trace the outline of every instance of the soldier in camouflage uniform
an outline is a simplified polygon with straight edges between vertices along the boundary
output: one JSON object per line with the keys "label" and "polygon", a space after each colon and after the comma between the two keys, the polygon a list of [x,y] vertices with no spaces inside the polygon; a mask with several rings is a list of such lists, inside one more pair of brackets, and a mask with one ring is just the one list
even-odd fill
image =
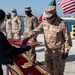
{"label": "soldier in camouflage uniform", "polygon": [[43,19],[42,23],[36,28],[32,31],[29,33],[31,34],[26,37],[32,37],[37,35],[41,32],[43,31],[44,33],[45,49],[45,60],[47,69],[50,74],[51,75],[65,75],[63,74],[65,65],[65,60],[68,56],[69,51],[72,45],[72,42],[70,34],[67,23],[63,20],[59,18],[56,12],[56,7],[54,6],[48,6],[45,10],[44,12]]}
{"label": "soldier in camouflage uniform", "polygon": [[9,13],[6,14],[7,19],[6,24],[6,33],[7,39],[12,39],[12,25],[11,18],[11,14]]}
{"label": "soldier in camouflage uniform", "polygon": [[13,39],[18,39],[16,40],[21,39],[21,20],[17,14],[17,13],[16,9],[12,9],[12,29]]}
{"label": "soldier in camouflage uniform", "polygon": [[[25,14],[27,15],[24,19],[24,27],[25,25],[24,29],[24,33],[23,38],[25,39],[29,32],[31,32],[31,30],[32,30],[38,26],[38,22],[37,17],[34,16],[31,12],[32,12],[31,7],[25,7]],[[29,58],[30,61],[28,63],[29,66],[31,66],[35,64],[36,57],[35,48],[35,47],[29,51],[26,52],[26,54]],[[38,42],[37,41],[36,37],[34,37],[28,41],[30,41],[30,43]],[[27,65],[27,64],[26,63],[26,65]]]}

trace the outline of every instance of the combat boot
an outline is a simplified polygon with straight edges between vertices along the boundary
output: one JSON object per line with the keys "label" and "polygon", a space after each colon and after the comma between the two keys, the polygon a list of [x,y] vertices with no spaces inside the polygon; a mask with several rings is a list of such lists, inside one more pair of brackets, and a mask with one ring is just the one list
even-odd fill
{"label": "combat boot", "polygon": [[26,63],[23,63],[25,64],[21,66],[24,68],[27,68],[31,62],[30,61]]}
{"label": "combat boot", "polygon": [[32,62],[28,65],[33,66],[36,64],[35,61],[30,61]]}
{"label": "combat boot", "polygon": [[23,63],[25,64],[21,66],[24,68],[27,68],[33,66],[35,66],[35,62],[33,62],[29,61],[28,63]]}

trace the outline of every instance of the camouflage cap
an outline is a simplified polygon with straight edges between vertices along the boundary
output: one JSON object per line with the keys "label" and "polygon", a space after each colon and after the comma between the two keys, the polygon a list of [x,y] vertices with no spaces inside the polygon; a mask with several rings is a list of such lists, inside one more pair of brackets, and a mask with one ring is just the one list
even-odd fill
{"label": "camouflage cap", "polygon": [[7,12],[6,16],[10,16],[12,14],[8,13]]}
{"label": "camouflage cap", "polygon": [[11,11],[13,12],[17,12],[16,9],[12,9]]}
{"label": "camouflage cap", "polygon": [[25,11],[31,11],[31,7],[27,6],[26,8],[25,6]]}
{"label": "camouflage cap", "polygon": [[50,18],[56,11],[56,6],[48,6],[44,11],[43,18]]}

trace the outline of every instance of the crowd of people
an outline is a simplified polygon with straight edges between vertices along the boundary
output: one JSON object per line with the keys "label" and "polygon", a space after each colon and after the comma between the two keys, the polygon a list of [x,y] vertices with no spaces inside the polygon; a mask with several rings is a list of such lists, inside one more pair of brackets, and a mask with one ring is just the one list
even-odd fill
{"label": "crowd of people", "polygon": [[4,27],[2,31],[5,35],[7,38],[8,39],[15,39],[16,40],[21,39],[21,26],[22,28],[21,24],[21,20],[17,13],[17,10],[16,9],[12,9],[11,13],[7,13],[6,15],[6,19],[4,21]]}
{"label": "crowd of people", "polygon": [[[5,46],[5,44],[3,45],[7,48],[5,50],[10,50],[9,52],[8,51],[8,57],[6,53],[5,59],[4,57],[0,62],[0,65],[4,63],[5,61],[2,60],[9,58],[9,56],[13,57],[11,56],[18,54],[19,54],[23,52],[28,56],[30,61],[24,65],[28,65],[31,66],[35,64],[36,57],[35,48],[37,44],[35,44],[37,41],[37,35],[41,32],[45,33],[44,34],[45,50],[45,59],[47,71],[48,71],[50,75],[64,75],[65,61],[65,60],[68,56],[69,51],[72,46],[72,42],[70,34],[67,23],[59,17],[58,16],[56,10],[56,6],[51,5],[51,6],[46,7],[44,11],[42,23],[38,26],[38,22],[37,17],[34,16],[31,12],[32,12],[31,7],[25,7],[25,14],[27,15],[24,19],[25,23],[24,21],[24,29],[23,38],[24,42],[28,39],[30,43],[35,43],[30,45],[24,48],[20,48],[18,53],[17,49],[18,51],[18,49],[14,47],[11,46],[7,41],[5,37],[6,35],[7,38],[8,39],[21,39],[21,35],[22,27],[20,18],[18,17],[17,10],[15,9],[12,10],[12,14],[8,13],[7,15],[6,13],[7,19],[6,21],[4,21],[5,16],[5,15],[4,11],[0,10],[0,25],[1,26],[3,26],[3,21],[5,22],[5,28],[2,27],[4,29],[2,30],[0,32],[0,39],[1,42],[6,43],[2,41],[6,40],[4,41],[6,41],[7,45],[9,46]],[[0,49],[4,50],[3,47],[1,43],[0,45]],[[1,56],[3,57],[4,55],[0,53],[0,58]],[[16,54],[15,52],[14,54],[13,49],[16,50]],[[1,13],[4,13],[4,15],[2,18],[2,14]],[[4,40],[1,40],[2,38],[1,37],[4,37],[4,39]],[[4,28],[6,30],[6,34],[5,34]],[[9,54],[10,53],[13,51],[12,55]],[[0,73],[2,70],[1,68]],[[0,26],[0,29],[2,28]],[[3,34],[4,32],[4,36]],[[1,73],[0,75],[2,75]],[[1,53],[1,50],[0,51]]]}
{"label": "crowd of people", "polygon": [[[24,10],[25,10],[26,17],[22,19],[23,21],[24,19],[24,27],[23,38],[22,37],[21,39],[22,34],[21,35],[22,29],[22,28],[21,18],[18,16],[17,11],[16,9],[12,9],[11,13],[7,13],[6,16],[6,20],[4,21],[5,25],[4,23],[4,29],[3,27],[2,31],[7,38],[7,39],[11,39],[16,40],[22,39],[23,40],[24,37],[25,39],[26,37],[31,30],[35,29],[38,25],[38,21],[37,17],[32,14],[32,12],[31,7],[27,6],[27,8],[26,6]],[[29,62],[24,64],[25,67],[25,65],[28,66],[26,65],[31,66],[35,64],[36,57],[35,48],[35,47],[30,50],[31,51],[26,51],[25,53],[28,57],[30,61]],[[34,37],[29,40],[30,43],[36,43],[37,41],[37,36]]]}
{"label": "crowd of people", "polygon": [[[17,40],[21,39],[22,33],[22,19],[24,22],[24,29],[23,36],[24,38],[26,34],[27,36],[27,32],[29,32],[29,31],[34,29],[34,28],[38,26],[38,21],[37,17],[32,14],[31,11],[32,13],[31,7],[27,6],[29,7],[25,7],[24,11],[25,10],[26,17],[21,19],[21,18],[18,14],[16,9],[13,9],[12,8],[11,13],[6,13],[6,17],[3,23],[3,26],[2,31],[7,38],[8,39],[12,39]],[[34,37],[34,40],[37,41],[37,38],[36,40],[37,37]],[[33,40],[33,39],[32,38],[32,40]]]}
{"label": "crowd of people", "polygon": [[[38,44],[31,44],[26,46],[26,43],[27,43],[28,39],[25,39],[23,40],[22,45],[20,48],[17,48],[11,45],[10,43],[8,42],[7,37],[5,36],[4,31],[3,29],[6,29],[4,28],[5,16],[6,16],[5,12],[2,9],[0,9],[0,75],[3,75],[3,70],[2,70],[2,63],[3,65],[10,64],[12,65],[13,64],[13,58],[15,55],[18,55],[18,54],[24,53],[25,51],[29,51],[31,49],[37,46]],[[16,29],[15,29],[16,33],[18,33],[19,31],[16,31]],[[10,33],[8,33],[8,36],[10,35],[11,32]],[[10,16],[9,16],[10,19]],[[10,23],[10,20],[9,20]],[[14,21],[15,22],[16,20]],[[17,25],[16,23],[15,24]],[[17,18],[17,16],[16,17]],[[9,14],[10,15],[10,14]],[[11,25],[11,24],[10,24]],[[11,27],[11,26],[10,26]],[[15,27],[16,28],[16,27]],[[15,34],[14,35],[15,35]],[[17,34],[16,35],[17,35]]]}

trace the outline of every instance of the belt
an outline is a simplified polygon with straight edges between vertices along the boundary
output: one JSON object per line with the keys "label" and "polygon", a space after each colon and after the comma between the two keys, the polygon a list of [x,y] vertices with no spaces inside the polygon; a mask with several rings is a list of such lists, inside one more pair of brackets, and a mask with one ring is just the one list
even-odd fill
{"label": "belt", "polygon": [[59,49],[52,49],[46,50],[46,52],[51,53],[60,52],[64,52],[62,50],[58,48]]}

